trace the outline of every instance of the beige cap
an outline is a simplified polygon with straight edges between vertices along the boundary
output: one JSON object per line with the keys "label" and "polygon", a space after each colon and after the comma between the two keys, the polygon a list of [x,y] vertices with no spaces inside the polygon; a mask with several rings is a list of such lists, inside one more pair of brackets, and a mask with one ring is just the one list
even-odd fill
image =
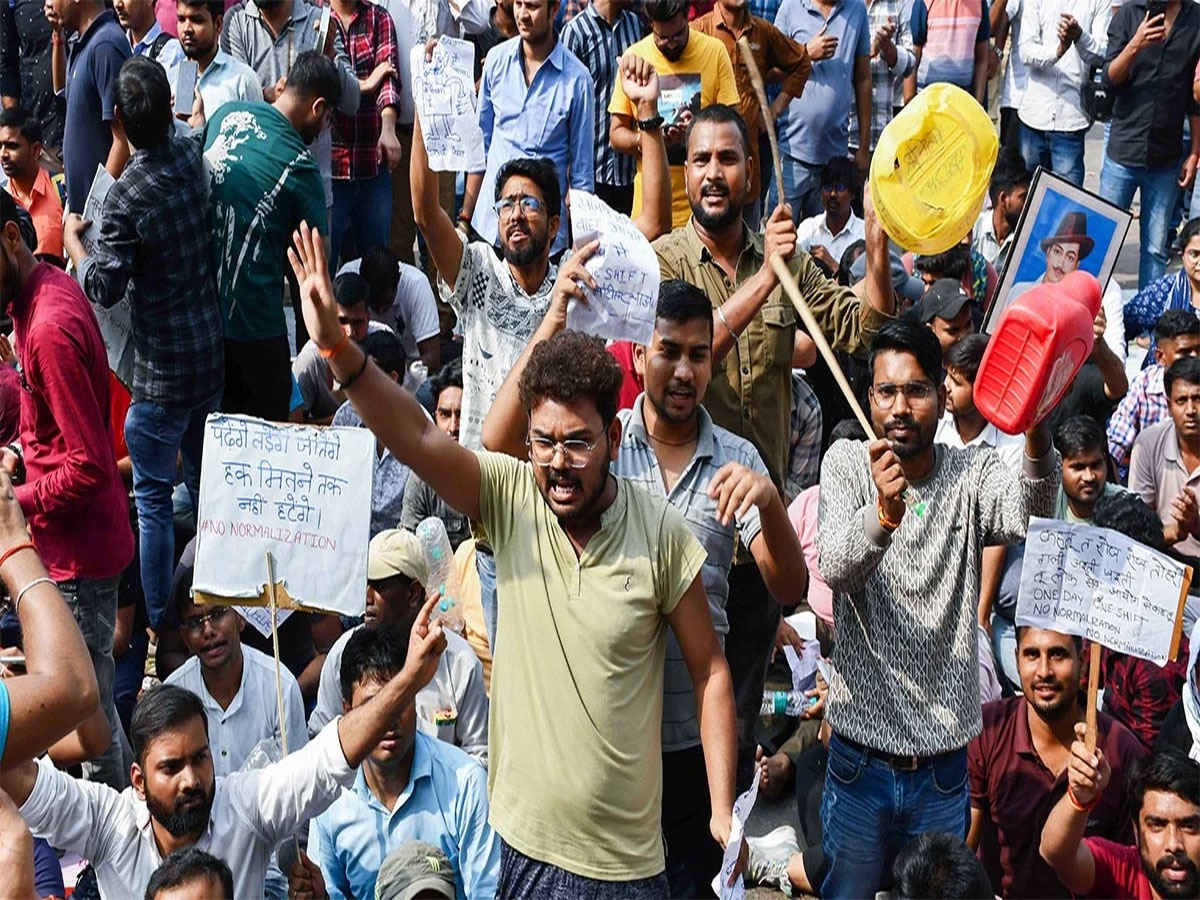
{"label": "beige cap", "polygon": [[368,580],[377,581],[403,574],[424,586],[428,576],[427,563],[419,540],[413,533],[401,529],[389,529],[381,532],[371,539],[368,552]]}

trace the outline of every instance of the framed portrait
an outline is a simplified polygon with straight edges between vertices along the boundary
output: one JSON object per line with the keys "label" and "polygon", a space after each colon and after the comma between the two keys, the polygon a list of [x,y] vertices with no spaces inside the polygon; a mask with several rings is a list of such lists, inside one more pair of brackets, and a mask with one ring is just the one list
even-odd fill
{"label": "framed portrait", "polygon": [[991,334],[1004,310],[1022,293],[1041,283],[1054,283],[1077,268],[1097,277],[1102,290],[1107,286],[1132,218],[1131,213],[1039,167],[1035,172],[1023,212],[1014,234],[1012,247],[1002,273],[995,297],[986,314],[982,331]]}

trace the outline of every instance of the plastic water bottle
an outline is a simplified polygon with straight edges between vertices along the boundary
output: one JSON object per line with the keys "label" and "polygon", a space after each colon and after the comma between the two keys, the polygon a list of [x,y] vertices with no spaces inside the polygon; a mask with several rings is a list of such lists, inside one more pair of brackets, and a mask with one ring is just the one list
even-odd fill
{"label": "plastic water bottle", "polygon": [[1076,374],[1092,352],[1094,343],[1093,323],[1101,304],[1101,288],[1096,278],[1080,269],[1069,274],[1057,284],[1039,284],[1019,296],[1002,314],[982,359],[974,385],[974,403],[984,418],[1006,433],[1016,435],[1029,429],[1045,418],[1069,388]]}
{"label": "plastic water bottle", "polygon": [[764,690],[760,716],[780,715],[793,716],[799,716],[817,703],[819,698],[815,696],[809,697],[804,692],[796,691]]}
{"label": "plastic water bottle", "polygon": [[458,602],[460,591],[454,566],[454,556],[443,521],[434,515],[423,520],[417,525],[416,532],[425,556],[428,574],[426,584],[427,596],[432,596],[435,592],[440,593],[440,598],[431,617],[431,621],[441,620],[445,628],[459,634],[465,630],[465,622]]}

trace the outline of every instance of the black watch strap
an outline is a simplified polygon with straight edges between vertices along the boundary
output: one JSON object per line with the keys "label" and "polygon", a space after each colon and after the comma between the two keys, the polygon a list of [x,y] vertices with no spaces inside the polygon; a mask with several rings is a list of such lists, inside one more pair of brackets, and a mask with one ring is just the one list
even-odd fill
{"label": "black watch strap", "polygon": [[660,129],[664,123],[664,119],[662,115],[658,115],[644,120],[637,120],[638,129],[642,131],[654,131]]}

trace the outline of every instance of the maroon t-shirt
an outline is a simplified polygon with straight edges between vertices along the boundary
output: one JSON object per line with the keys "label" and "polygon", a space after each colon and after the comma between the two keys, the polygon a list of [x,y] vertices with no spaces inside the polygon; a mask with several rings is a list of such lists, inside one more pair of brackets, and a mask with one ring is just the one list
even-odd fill
{"label": "maroon t-shirt", "polygon": [[[1056,779],[1037,754],[1029,728],[1029,706],[1023,695],[983,705],[983,732],[968,745],[971,806],[984,813],[984,830],[980,844],[980,856],[993,879],[998,873],[1004,896],[1051,898],[1068,898],[1072,896],[1040,854],[1041,831],[1053,807],[1064,796],[1067,786],[1066,769]],[[1137,738],[1118,722],[1101,712],[1098,716],[1099,746],[1112,766],[1112,784],[1122,785],[1129,766],[1145,752]],[[1131,826],[1123,811],[1123,793],[1118,790],[1109,790],[1089,815],[1086,834],[1118,839],[1132,838]]]}
{"label": "maroon t-shirt", "polygon": [[1091,891],[1086,896],[1096,898],[1129,898],[1133,900],[1153,900],[1151,886],[1142,868],[1138,849],[1133,846],[1119,844],[1106,839],[1093,837],[1083,840],[1091,851],[1095,864],[1095,878]]}

